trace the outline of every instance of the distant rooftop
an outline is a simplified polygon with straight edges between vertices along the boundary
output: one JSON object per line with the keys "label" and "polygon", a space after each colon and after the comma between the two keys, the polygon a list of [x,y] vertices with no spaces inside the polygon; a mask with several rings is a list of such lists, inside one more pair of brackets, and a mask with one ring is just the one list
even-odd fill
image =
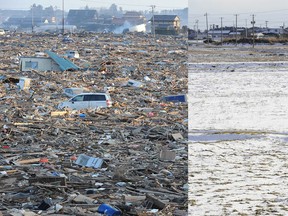
{"label": "distant rooftop", "polygon": [[175,15],[154,15],[154,21],[169,21],[174,20],[179,16]]}

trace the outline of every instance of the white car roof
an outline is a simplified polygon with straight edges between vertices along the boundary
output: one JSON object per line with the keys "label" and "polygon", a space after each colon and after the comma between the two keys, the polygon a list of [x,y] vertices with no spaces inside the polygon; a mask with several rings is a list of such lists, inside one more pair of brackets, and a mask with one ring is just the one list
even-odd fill
{"label": "white car roof", "polygon": [[78,94],[75,96],[82,95],[100,95],[98,94],[105,95],[109,95],[109,94],[102,92],[98,92],[100,93],[84,93]]}

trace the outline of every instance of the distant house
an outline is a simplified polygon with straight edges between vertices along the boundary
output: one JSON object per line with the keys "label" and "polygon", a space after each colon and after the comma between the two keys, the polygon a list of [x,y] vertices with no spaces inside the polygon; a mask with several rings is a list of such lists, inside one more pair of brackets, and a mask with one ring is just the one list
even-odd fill
{"label": "distant house", "polygon": [[133,26],[143,24],[147,23],[146,22],[146,18],[140,12],[132,11],[128,11],[122,16],[124,17],[118,18],[114,18],[113,20],[113,24],[120,26],[124,24],[125,22],[128,23]]}
{"label": "distant house", "polygon": [[197,38],[197,32],[194,30],[189,28],[188,31],[188,38],[189,40],[193,40],[193,39]]}
{"label": "distant house", "polygon": [[267,29],[263,29],[262,33],[265,35],[280,35],[284,33],[284,29],[282,28],[265,28]]}
{"label": "distant house", "polygon": [[231,37],[241,36],[243,34],[239,31],[235,32],[237,31],[231,31],[229,34],[230,38]]}
{"label": "distant house", "polygon": [[[11,17],[6,21],[2,24],[7,27],[13,26],[21,28],[31,28],[32,26],[32,17],[28,17],[30,16],[26,17]],[[33,25],[36,26],[41,24],[42,22],[42,21],[41,17],[33,17]]]}
{"label": "distant house", "polygon": [[222,31],[218,29],[216,30],[210,30],[209,29],[208,34],[212,36],[212,38],[219,37],[221,37],[221,35],[224,37],[226,37],[230,35],[231,31],[229,30],[222,30]]}
{"label": "distant house", "polygon": [[57,55],[56,53],[49,51],[45,51],[45,53],[49,56],[47,57],[40,57],[36,56],[30,57],[21,57],[20,60],[20,70],[23,71],[29,71],[33,70],[42,71],[68,71],[79,70],[80,68],[70,61]]}
{"label": "distant house", "polygon": [[67,20],[66,20],[69,25],[76,25],[77,27],[81,27],[80,26],[90,22],[94,22],[97,20],[98,14],[96,10],[92,10],[88,9],[90,10],[69,10],[68,17],[67,15]]}
{"label": "distant house", "polygon": [[[180,30],[180,18],[176,15],[155,15],[151,18],[152,28],[152,32],[153,30],[153,25],[154,27],[156,35],[157,34],[171,35],[175,35],[179,34]],[[154,25],[153,24],[154,21]]]}
{"label": "distant house", "polygon": [[98,25],[99,24],[102,24],[111,25],[114,18],[112,15],[104,14],[100,14],[97,20]]}
{"label": "distant house", "polygon": [[144,24],[146,22],[146,18],[140,13],[135,11],[127,11],[123,16],[123,18],[124,20],[129,22],[132,25],[137,25]]}
{"label": "distant house", "polygon": [[[253,36],[253,32],[255,36],[259,38],[268,37],[279,37],[281,35],[286,33],[285,30],[286,29],[280,28],[266,28],[256,27],[253,29],[254,28],[249,28],[248,30],[248,34],[251,36]],[[259,34],[259,35],[256,34],[260,33]]]}

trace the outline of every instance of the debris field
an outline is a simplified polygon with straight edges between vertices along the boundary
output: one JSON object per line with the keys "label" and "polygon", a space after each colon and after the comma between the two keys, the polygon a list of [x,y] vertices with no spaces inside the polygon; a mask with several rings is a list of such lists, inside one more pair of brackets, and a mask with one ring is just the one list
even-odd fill
{"label": "debris field", "polygon": [[[69,42],[64,42],[62,36],[47,34],[27,34],[13,33],[0,37],[0,107],[0,141],[0,214],[5,215],[156,215],[187,215],[188,177],[188,147],[187,143],[188,125],[188,112],[187,101],[177,101],[177,96],[186,95],[188,90],[187,57],[186,39],[167,36],[158,36],[154,39],[151,35],[141,34],[104,34],[82,33],[71,35]],[[75,71],[42,71],[35,69],[24,72],[20,70],[20,59],[24,56],[34,56],[49,50],[63,57],[68,50],[77,50],[80,56],[69,60],[82,69]],[[60,110],[56,108],[58,104],[69,99],[63,92],[63,88],[82,88],[89,92],[108,92],[113,102],[112,107],[77,110],[66,109]],[[29,79],[28,85],[20,86],[19,81],[23,77]],[[137,86],[129,85],[132,80],[142,84]]]}

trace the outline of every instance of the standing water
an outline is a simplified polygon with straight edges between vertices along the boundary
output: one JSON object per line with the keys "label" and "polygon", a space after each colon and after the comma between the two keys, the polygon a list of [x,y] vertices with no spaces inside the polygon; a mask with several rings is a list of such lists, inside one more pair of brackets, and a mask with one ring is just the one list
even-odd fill
{"label": "standing water", "polygon": [[284,62],[256,62],[221,62],[215,63],[195,63],[189,65],[189,162],[189,215],[287,215],[288,209],[288,181],[287,176],[288,168],[288,64]]}

